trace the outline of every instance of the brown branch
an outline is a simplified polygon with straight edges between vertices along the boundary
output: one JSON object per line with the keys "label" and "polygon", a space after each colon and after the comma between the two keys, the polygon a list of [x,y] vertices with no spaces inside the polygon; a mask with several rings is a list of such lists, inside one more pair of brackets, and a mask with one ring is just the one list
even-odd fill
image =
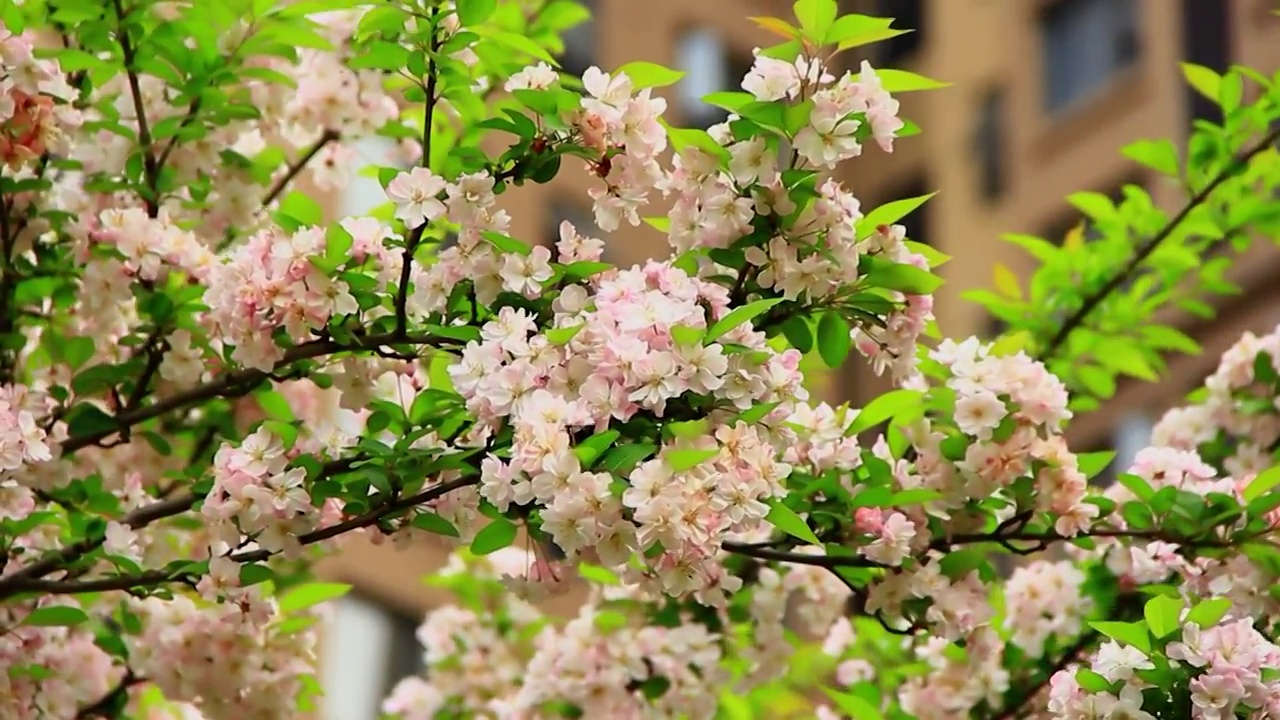
{"label": "brown branch", "polygon": [[1053,676],[1065,669],[1079,658],[1093,643],[1099,639],[1099,635],[1096,631],[1088,630],[1079,637],[1076,642],[1069,646],[1043,676],[1020,693],[993,716],[990,720],[1011,720],[1025,715],[1027,710],[1027,704],[1049,684]]}
{"label": "brown branch", "polygon": [[339,139],[340,135],[336,131],[326,128],[322,133],[319,139],[314,143],[293,163],[289,165],[284,175],[276,181],[262,201],[263,208],[270,206],[283,192],[287,187],[315,156],[330,143]]}
{"label": "brown branch", "polygon": [[[189,573],[174,573],[161,570],[153,570],[140,573],[90,580],[32,580],[21,583],[5,595],[21,592],[35,592],[47,594],[76,594],[80,593],[130,590],[176,582],[192,582],[197,577]],[[466,476],[440,484],[411,496],[399,499],[337,524],[298,536],[299,544],[306,546],[329,539],[357,529],[368,527],[389,516],[439,498],[453,491],[477,484],[480,479],[476,476]],[[277,554],[267,550],[261,549],[231,554],[231,559],[239,563],[261,562]]]}
{"label": "brown branch", "polygon": [[81,709],[76,715],[77,720],[92,718],[112,718],[119,709],[117,705],[122,702],[130,687],[146,681],[134,675],[132,669],[126,669],[124,676],[116,686],[100,699],[92,704]]}
{"label": "brown branch", "polygon": [[[92,539],[86,539],[68,546],[56,553],[22,568],[0,579],[0,599],[26,591],[26,584],[73,563],[102,545],[105,541],[105,536]],[[193,506],[197,499],[194,495],[186,494],[142,507],[132,512],[123,519],[122,523],[136,530],[159,520],[186,512]]]}
{"label": "brown branch", "polygon": [[118,38],[122,52],[123,61],[138,126],[138,138],[142,154],[144,175],[149,197],[143,197],[149,217],[156,218],[159,212],[158,195],[158,168],[152,152],[152,139],[142,100],[142,95],[135,65],[136,61],[136,53],[130,40],[125,21],[127,15],[120,0],[114,0],[114,6],[119,23],[117,28]]}
{"label": "brown branch", "polygon": [[72,436],[61,444],[63,455],[69,454],[87,446],[99,444],[108,437],[147,420],[158,417],[175,410],[219,397],[238,397],[248,394],[261,383],[299,361],[347,351],[368,351],[380,346],[400,343],[450,345],[448,339],[432,336],[401,336],[395,332],[364,337],[353,344],[343,344],[330,339],[312,341],[290,349],[270,373],[259,370],[241,370],[225,374],[217,379],[190,389],[162,398],[147,406],[123,410],[114,417],[115,427]]}
{"label": "brown branch", "polygon": [[1140,266],[1164,241],[1168,239],[1196,208],[1208,201],[1213,192],[1255,157],[1273,146],[1280,138],[1280,127],[1270,132],[1258,143],[1219,172],[1211,182],[1190,198],[1186,205],[1158,232],[1142,245],[1128,263],[1101,288],[1087,297],[1081,307],[1066,320],[1037,359],[1044,361],[1050,359],[1060,350],[1074,330],[1081,326],[1098,305],[1136,273]]}
{"label": "brown branch", "polygon": [[[427,81],[425,89],[425,105],[420,165],[429,170],[434,112],[437,101],[436,95],[438,79],[434,57],[440,46],[438,28],[433,25],[427,69]],[[411,273],[414,256],[426,227],[426,221],[407,235],[404,249],[401,272],[395,304],[396,330],[397,334],[406,334],[408,326],[407,306]],[[434,23],[437,15],[433,8],[430,20]]]}

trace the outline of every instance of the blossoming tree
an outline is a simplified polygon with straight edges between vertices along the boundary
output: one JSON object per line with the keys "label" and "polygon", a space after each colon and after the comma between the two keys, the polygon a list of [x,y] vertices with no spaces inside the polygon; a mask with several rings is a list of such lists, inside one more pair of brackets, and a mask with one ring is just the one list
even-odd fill
{"label": "blossoming tree", "polygon": [[[572,78],[557,72],[558,33],[587,16],[569,0],[219,0],[27,0],[0,8],[0,547],[0,714],[5,718],[293,718],[314,704],[314,621],[341,586],[308,581],[307,563],[354,534],[401,545],[441,537],[459,550],[435,582],[457,591],[459,605],[434,611],[420,631],[430,676],[402,681],[384,708],[405,720],[456,718],[1194,718],[1280,718],[1277,576],[1280,333],[1241,339],[1189,407],[1170,413],[1115,488],[1089,488],[1110,453],[1075,454],[1063,438],[1066,422],[1114,392],[1117,375],[1157,378],[1164,353],[1197,350],[1160,311],[1211,312],[1202,296],[1226,290],[1230,251],[1278,228],[1277,78],[1187,66],[1188,80],[1222,106],[1223,124],[1200,123],[1182,154],[1169,142],[1141,141],[1125,153],[1184,187],[1186,206],[1169,216],[1133,187],[1119,205],[1093,193],[1071,198],[1095,225],[1097,240],[1013,238],[1043,262],[1025,293],[1010,275],[974,298],[1012,326],[998,343],[928,341],[939,253],[909,240],[897,222],[927,197],[866,209],[832,176],[837,165],[915,134],[892,95],[941,85],[915,74],[868,66],[844,73],[841,52],[900,34],[888,18],[837,14],[835,0],[799,0],[792,19],[754,18],[784,42],[759,51],[741,89],[705,98],[731,114],[708,131],[669,127],[659,91],[681,74],[647,62]],[[512,186],[550,181],[565,163],[588,168],[596,224],[606,233],[645,221],[670,239],[671,258],[625,269],[600,262],[604,240],[565,223],[553,249],[513,239],[500,196]],[[341,186],[355,139],[374,134],[399,140],[409,169],[374,166],[389,202],[368,216],[335,219],[298,187]],[[810,403],[799,363],[810,354],[837,368],[855,351],[898,387],[861,408]],[[592,583],[590,599],[566,625],[542,616],[529,596],[562,588],[572,574]]]}

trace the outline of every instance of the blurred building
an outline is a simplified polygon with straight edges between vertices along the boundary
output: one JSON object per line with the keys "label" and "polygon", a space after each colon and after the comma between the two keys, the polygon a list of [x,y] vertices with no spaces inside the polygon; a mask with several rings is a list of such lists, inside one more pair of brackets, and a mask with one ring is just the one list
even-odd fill
{"label": "blurred building", "polygon": [[[1116,194],[1124,183],[1141,183],[1162,205],[1177,207],[1181,193],[1119,155],[1120,147],[1139,138],[1170,138],[1181,146],[1192,118],[1213,116],[1214,107],[1189,92],[1177,65],[1182,59],[1221,70],[1235,62],[1272,72],[1280,65],[1280,21],[1274,0],[842,0],[842,11],[895,17],[917,31],[869,48],[872,65],[909,69],[955,84],[948,89],[902,96],[902,114],[923,127],[923,135],[901,141],[891,157],[872,148],[850,164],[844,180],[867,207],[939,189],[939,195],[904,221],[911,237],[953,256],[936,308],[942,330],[947,336],[988,335],[998,330],[982,308],[958,297],[966,289],[990,286],[995,261],[1026,272],[1033,263],[1021,250],[998,239],[1002,232],[1030,233],[1057,240],[1078,221],[1062,198],[1082,189]],[[753,48],[779,42],[744,18],[755,15],[788,16],[791,3],[780,0],[588,0],[594,19],[570,33],[562,63],[576,74],[595,64],[609,70],[631,60],[651,60],[686,71],[684,81],[667,91],[669,121],[677,125],[706,127],[724,118],[698,101],[705,93],[736,88],[751,63]],[[429,609],[448,599],[419,580],[444,560],[439,547],[404,550],[357,545],[324,565],[327,576],[357,585],[357,592],[339,607],[324,642],[325,720],[372,720],[378,700],[398,678],[415,670],[421,658],[412,631]],[[1220,352],[1246,329],[1263,330],[1280,323],[1280,284],[1267,282],[1280,268],[1270,247],[1258,247],[1234,278],[1246,291],[1220,308],[1218,321],[1185,327],[1205,346],[1203,356],[1174,358],[1166,382],[1124,384],[1106,408],[1073,427],[1077,447],[1110,446],[1130,455],[1145,444],[1154,420],[1211,371]],[[560,221],[571,220],[584,232],[593,228],[587,174],[567,168],[548,186],[525,186],[503,196],[514,219],[513,235],[530,242],[554,243]],[[668,254],[664,236],[643,225],[609,235],[605,260],[624,265]],[[885,385],[856,366],[838,378],[839,393],[856,401],[875,396]],[[384,202],[379,186],[371,181],[351,188],[341,203],[344,215]],[[387,149],[370,142],[368,156]]]}

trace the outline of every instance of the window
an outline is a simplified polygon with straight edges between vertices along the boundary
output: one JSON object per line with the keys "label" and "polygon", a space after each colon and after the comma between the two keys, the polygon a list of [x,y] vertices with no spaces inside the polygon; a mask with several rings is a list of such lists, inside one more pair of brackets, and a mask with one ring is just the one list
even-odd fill
{"label": "window", "polygon": [[1114,450],[1116,454],[1111,463],[1092,479],[1091,483],[1100,487],[1110,486],[1119,475],[1128,471],[1138,453],[1149,445],[1154,425],[1147,413],[1135,412],[1123,416],[1113,430],[1108,447],[1100,447],[1095,450]]}
{"label": "window", "polygon": [[[1223,0],[1208,3],[1204,0],[1182,0],[1184,56],[1187,62],[1207,67],[1221,73],[1228,69],[1231,58],[1231,3]],[[1221,121],[1221,109],[1216,103],[1200,94],[1188,85],[1186,89],[1190,120],[1203,119]]]}
{"label": "window", "polygon": [[887,67],[894,67],[907,61],[919,48],[924,41],[925,11],[923,0],[877,0],[874,11],[870,14],[880,17],[894,17],[893,28],[913,30],[877,44],[873,47],[879,48],[878,64]]}
{"label": "window", "polygon": [[1004,135],[1003,120],[1005,101],[1003,89],[992,89],[984,97],[979,110],[974,139],[980,174],[979,188],[984,200],[991,201],[998,199],[1005,189]]}
{"label": "window", "polygon": [[375,720],[379,715],[381,702],[402,678],[422,672],[424,666],[422,652],[415,635],[419,622],[370,599],[348,594],[338,602],[322,636],[322,683],[325,692],[322,702],[325,720]]}
{"label": "window", "polygon": [[366,215],[371,210],[387,201],[387,197],[377,178],[360,175],[359,170],[371,165],[384,166],[397,164],[397,145],[395,141],[383,136],[372,135],[361,138],[355,142],[353,148],[356,160],[350,180],[343,189],[339,202],[339,209],[343,217]]}
{"label": "window", "polygon": [[724,39],[716,30],[701,28],[685,32],[678,41],[676,65],[687,74],[676,87],[679,106],[687,125],[706,128],[724,121],[728,114],[724,109],[704,103],[702,98],[710,93],[732,90],[740,86],[742,80],[749,71],[754,61],[751,55],[734,51],[727,47]]}
{"label": "window", "polygon": [[548,222],[544,234],[544,244],[551,248],[560,240],[560,225],[565,221],[572,223],[579,233],[589,237],[604,238],[604,234],[596,225],[593,212],[590,207],[575,202],[563,200],[556,200],[551,203],[547,217]]}
{"label": "window", "polygon": [[1138,52],[1135,0],[1060,0],[1045,11],[1041,19],[1042,48],[1045,77],[1045,108],[1052,113],[1063,110],[1102,85],[1117,72],[1135,60]]}
{"label": "window", "polygon": [[597,63],[596,56],[596,15],[600,5],[596,0],[578,0],[591,14],[591,18],[564,31],[562,37],[565,48],[559,59],[564,73],[575,77],[581,77],[586,70]]}

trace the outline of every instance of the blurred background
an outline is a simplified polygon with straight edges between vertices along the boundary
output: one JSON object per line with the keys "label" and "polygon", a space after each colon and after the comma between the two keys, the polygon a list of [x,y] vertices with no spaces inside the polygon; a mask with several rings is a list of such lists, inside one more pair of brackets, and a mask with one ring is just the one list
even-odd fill
{"label": "blurred background", "polygon": [[[1140,185],[1167,209],[1181,207],[1182,190],[1122,157],[1119,149],[1134,140],[1168,138],[1181,148],[1194,119],[1213,119],[1217,108],[1184,84],[1178,63],[1184,60],[1220,71],[1237,62],[1271,75],[1280,65],[1280,21],[1275,0],[842,0],[841,12],[897,17],[896,26],[916,31],[842,56],[846,68],[868,59],[875,67],[904,68],[954,84],[946,89],[901,96],[902,116],[920,125],[924,134],[899,141],[892,156],[873,148],[844,167],[840,180],[861,199],[864,210],[894,199],[940,193],[905,220],[909,236],[952,256],[934,309],[945,336],[994,336],[1001,328],[980,306],[959,299],[964,290],[992,286],[992,269],[998,261],[1020,273],[1031,270],[1032,258],[999,238],[1003,232],[1027,233],[1058,242],[1082,219],[1063,199],[1072,192],[1090,190],[1117,197],[1126,184]],[[568,33],[563,70],[578,75],[594,64],[608,71],[634,59],[656,62],[688,73],[680,83],[664,92],[672,125],[706,127],[725,119],[722,111],[699,102],[706,93],[737,88],[752,62],[752,50],[779,42],[745,18],[758,15],[790,16],[790,1],[761,0],[585,0],[593,18]],[[430,610],[449,599],[420,581],[448,555],[445,545],[432,545],[401,551],[355,542],[323,566],[325,576],[356,586],[335,610],[323,639],[323,720],[374,720],[380,700],[401,677],[421,671],[421,656],[413,631]],[[1230,277],[1243,291],[1220,302],[1216,321],[1169,317],[1204,346],[1202,355],[1175,357],[1162,383],[1122,383],[1108,405],[1071,429],[1074,450],[1117,449],[1120,468],[1146,443],[1155,420],[1204,379],[1223,350],[1245,330],[1264,331],[1280,322],[1280,257],[1269,244],[1259,242]],[[525,186],[502,196],[514,220],[512,234],[529,242],[554,243],[563,219],[594,235],[587,175],[568,164],[560,177],[546,186]],[[667,255],[666,238],[643,225],[607,235],[606,261],[624,266]],[[823,378],[822,395],[858,405],[886,388],[854,359],[842,373]],[[376,180],[359,179],[333,204],[342,215],[362,213],[386,200]],[[365,162],[383,162],[392,149],[372,139],[359,148]],[[551,611],[570,614],[581,595],[557,598]]]}

